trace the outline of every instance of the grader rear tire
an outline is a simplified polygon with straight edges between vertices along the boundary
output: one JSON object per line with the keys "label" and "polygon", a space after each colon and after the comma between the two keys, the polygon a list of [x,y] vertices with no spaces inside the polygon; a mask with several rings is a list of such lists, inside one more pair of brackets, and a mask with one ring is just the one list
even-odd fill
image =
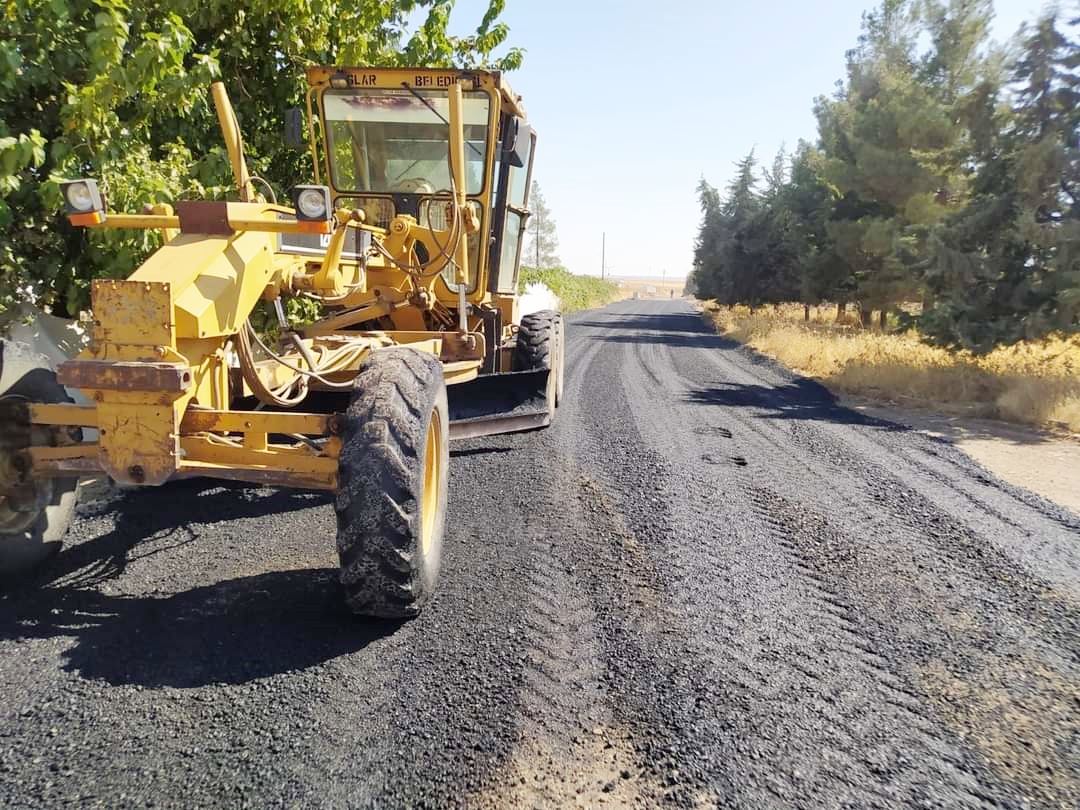
{"label": "grader rear tire", "polygon": [[337,547],[341,564],[341,580],[349,607],[357,614],[387,618],[402,618],[416,615],[434,592],[439,570],[445,523],[449,459],[449,422],[443,368],[438,358],[408,348],[396,347],[375,351],[357,377],[353,396],[342,424],[342,444],[335,506],[337,517]]}
{"label": "grader rear tire", "polygon": [[[61,549],[63,538],[72,521],[76,504],[78,479],[42,479],[25,486],[17,499],[0,494],[0,578],[11,579],[27,573]],[[0,339],[0,401],[18,400],[33,403],[64,403],[72,401],[59,383],[48,359],[24,344]],[[29,445],[32,429],[5,416],[0,421],[0,477],[10,476],[18,454]]]}

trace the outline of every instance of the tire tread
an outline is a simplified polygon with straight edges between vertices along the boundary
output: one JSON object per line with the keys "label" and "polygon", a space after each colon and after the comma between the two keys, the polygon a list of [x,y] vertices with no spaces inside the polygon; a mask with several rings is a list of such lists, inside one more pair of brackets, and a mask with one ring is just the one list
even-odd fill
{"label": "tire tread", "polygon": [[431,413],[438,407],[446,408],[442,366],[437,358],[401,346],[375,351],[357,377],[353,396],[342,423],[342,448],[339,460],[339,485],[335,505],[338,520],[337,547],[341,563],[341,580],[349,607],[356,613],[391,618],[414,616],[430,595],[429,578],[424,574],[419,546],[421,466]]}

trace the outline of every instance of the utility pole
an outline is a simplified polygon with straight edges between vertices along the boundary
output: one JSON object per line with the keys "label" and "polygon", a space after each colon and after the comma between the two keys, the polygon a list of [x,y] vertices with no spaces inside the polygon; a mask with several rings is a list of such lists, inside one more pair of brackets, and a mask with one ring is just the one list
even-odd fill
{"label": "utility pole", "polygon": [[606,232],[602,232],[602,259],[601,278],[604,279],[605,278],[606,250]]}

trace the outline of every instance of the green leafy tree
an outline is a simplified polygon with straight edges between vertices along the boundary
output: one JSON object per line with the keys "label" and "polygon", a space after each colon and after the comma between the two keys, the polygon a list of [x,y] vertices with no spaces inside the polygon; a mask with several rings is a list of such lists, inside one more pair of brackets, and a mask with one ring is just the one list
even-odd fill
{"label": "green leafy tree", "polygon": [[[286,108],[301,105],[304,67],[324,64],[518,67],[523,53],[503,47],[509,32],[499,19],[505,0],[492,0],[474,33],[461,38],[446,31],[453,0],[260,0],[194,2],[181,0],[129,4],[123,0],[18,0],[0,9],[0,311],[23,299],[72,315],[87,304],[90,278],[127,275],[158,243],[151,232],[73,230],[59,214],[62,207],[57,180],[85,176],[101,179],[113,210],[138,210],[145,204],[188,197],[224,197],[231,189],[231,174],[208,92],[209,82],[220,77],[229,88],[245,138],[246,154],[252,171],[280,191],[311,176],[309,161],[283,144],[282,119]],[[417,11],[427,13],[418,29],[409,33],[408,22]]]}

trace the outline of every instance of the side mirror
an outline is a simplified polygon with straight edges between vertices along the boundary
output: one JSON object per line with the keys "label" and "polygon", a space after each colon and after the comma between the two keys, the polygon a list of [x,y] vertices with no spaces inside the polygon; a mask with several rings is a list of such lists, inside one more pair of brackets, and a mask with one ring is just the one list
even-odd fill
{"label": "side mirror", "polygon": [[531,143],[531,129],[525,121],[518,117],[513,117],[508,123],[506,135],[503,140],[503,155],[505,160],[515,167],[523,167],[527,165]]}
{"label": "side mirror", "polygon": [[291,148],[299,150],[306,150],[308,146],[305,130],[303,115],[301,109],[297,107],[293,107],[286,110],[285,115],[285,121],[284,138],[287,145]]}

